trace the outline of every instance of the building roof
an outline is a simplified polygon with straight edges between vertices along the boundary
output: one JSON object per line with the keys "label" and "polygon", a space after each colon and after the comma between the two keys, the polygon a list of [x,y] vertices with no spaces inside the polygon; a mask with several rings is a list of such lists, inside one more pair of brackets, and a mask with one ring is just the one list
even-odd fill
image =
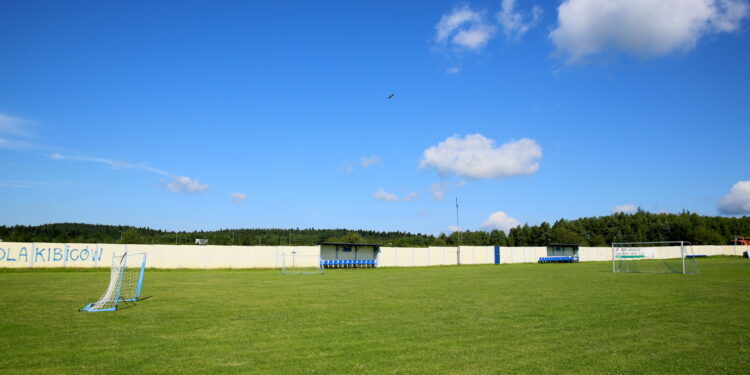
{"label": "building roof", "polygon": [[575,244],[557,243],[553,243],[548,245],[549,246],[554,246],[571,247],[580,247],[580,244]]}
{"label": "building roof", "polygon": [[322,245],[321,246],[325,245],[334,246],[352,246],[359,247],[366,246],[378,247],[382,246],[379,244],[375,244],[357,243],[353,243],[333,242],[324,242],[320,244]]}

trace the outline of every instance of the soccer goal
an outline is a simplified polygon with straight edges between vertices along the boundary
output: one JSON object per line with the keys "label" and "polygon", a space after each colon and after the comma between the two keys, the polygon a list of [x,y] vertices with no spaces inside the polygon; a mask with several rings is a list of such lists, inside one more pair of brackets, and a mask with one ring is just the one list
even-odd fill
{"label": "soccer goal", "polygon": [[137,301],[140,297],[144,276],[146,260],[146,253],[134,253],[130,254],[126,252],[122,255],[113,257],[109,284],[105,292],[98,301],[89,304],[81,310],[84,311],[92,312],[113,311],[117,310],[120,302],[132,302]]}
{"label": "soccer goal", "polygon": [[324,274],[324,268],[322,265],[320,256],[311,254],[300,254],[293,250],[289,253],[281,253],[282,274],[287,275]]}
{"label": "soccer goal", "polygon": [[612,244],[613,272],[652,273],[700,273],[689,241],[665,241],[663,242],[629,242]]}

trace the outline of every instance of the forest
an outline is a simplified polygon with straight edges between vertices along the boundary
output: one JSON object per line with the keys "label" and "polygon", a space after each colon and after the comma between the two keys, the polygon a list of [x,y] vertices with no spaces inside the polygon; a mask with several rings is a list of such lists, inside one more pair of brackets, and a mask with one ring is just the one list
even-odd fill
{"label": "forest", "polygon": [[265,245],[269,246],[288,245],[315,245],[325,242],[370,243],[386,246],[413,247],[471,245],[530,246],[544,246],[557,243],[578,244],[584,246],[608,246],[613,242],[650,241],[689,241],[693,244],[717,245],[728,244],[737,236],[750,236],[750,217],[713,217],[684,212],[678,214],[662,213],[651,213],[641,210],[632,214],[619,213],[607,216],[582,218],[572,220],[560,219],[552,224],[544,222],[538,225],[524,225],[510,229],[507,233],[501,230],[481,231],[459,231],[436,235],[395,231],[388,232],[344,229],[223,229],[212,231],[169,231],[129,226],[76,223],[58,223],[33,226],[16,225],[12,226],[0,226],[0,240],[9,242],[109,243],[154,244],[195,244],[195,239],[207,239],[210,245]]}

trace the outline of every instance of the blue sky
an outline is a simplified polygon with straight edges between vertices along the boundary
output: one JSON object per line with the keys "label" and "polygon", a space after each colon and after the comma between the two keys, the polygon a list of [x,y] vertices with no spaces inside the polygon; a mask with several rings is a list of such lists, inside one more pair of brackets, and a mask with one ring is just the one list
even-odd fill
{"label": "blue sky", "polygon": [[144,226],[173,230],[261,227],[341,228],[440,233],[455,225],[455,196],[461,201],[461,228],[478,230],[632,211],[636,206],[652,212],[691,211],[707,215],[750,215],[750,178],[748,138],[750,119],[750,14],[747,0],[605,0],[525,1],[501,0],[465,2],[273,2],[112,2],[4,1],[0,10],[0,225],[37,224],[63,221]]}

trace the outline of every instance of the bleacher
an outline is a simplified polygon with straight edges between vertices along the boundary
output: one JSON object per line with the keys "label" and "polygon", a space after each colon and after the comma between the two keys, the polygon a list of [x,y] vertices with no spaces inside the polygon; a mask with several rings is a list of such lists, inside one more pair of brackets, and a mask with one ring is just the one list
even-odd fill
{"label": "bleacher", "polygon": [[372,268],[376,267],[376,260],[371,260],[362,259],[358,260],[321,260],[321,265],[325,268]]}
{"label": "bleacher", "polygon": [[579,259],[578,257],[570,256],[548,256],[546,257],[540,257],[538,263],[576,263],[580,260]]}
{"label": "bleacher", "polygon": [[707,255],[686,255],[686,258],[702,258],[707,257]]}

